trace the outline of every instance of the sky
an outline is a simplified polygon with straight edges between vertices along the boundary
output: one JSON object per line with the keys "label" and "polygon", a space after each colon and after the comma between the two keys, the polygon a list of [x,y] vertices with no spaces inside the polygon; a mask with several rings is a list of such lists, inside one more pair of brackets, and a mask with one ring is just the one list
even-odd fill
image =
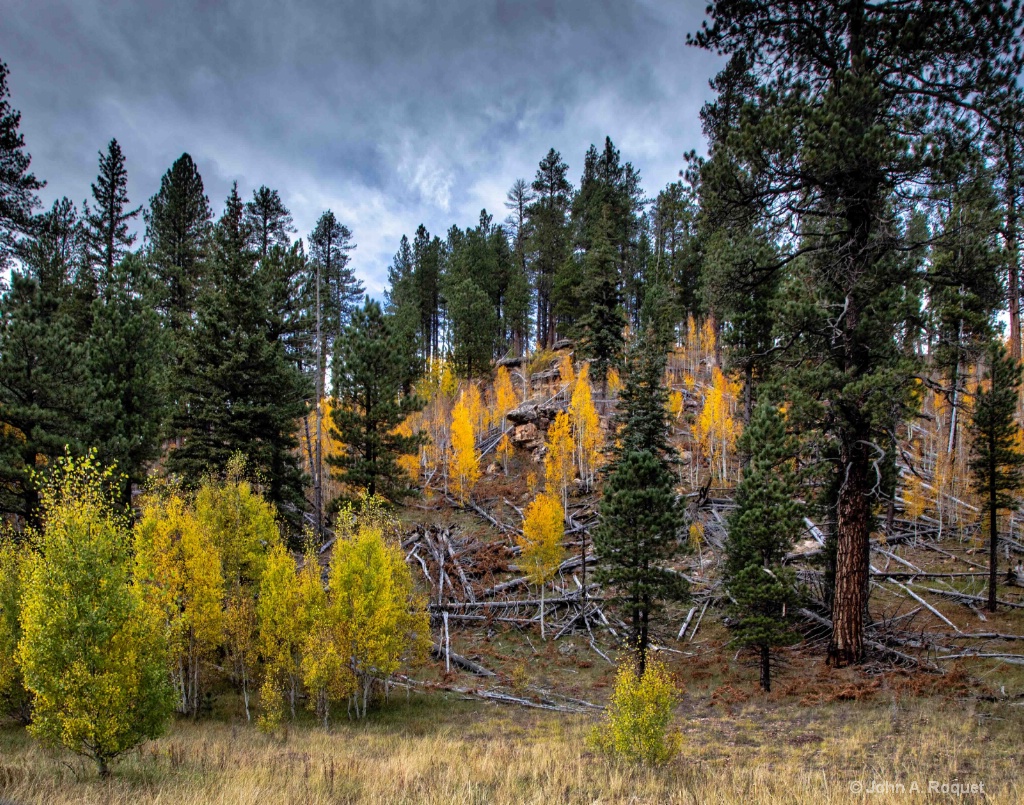
{"label": "sky", "polygon": [[684,44],[704,19],[705,0],[454,0],[415,3],[392,0],[222,0],[158,2],[151,0],[3,0],[0,59],[8,64],[12,106],[22,112],[22,127],[35,175],[49,183],[39,196],[46,205],[65,194],[80,206],[97,174],[98,154],[115,137],[126,154],[131,204],[146,204],[173,161],[185,151],[196,161],[216,215],[235,180],[244,199],[262,184],[278,190],[293,215],[298,236],[306,236],[326,208],[352,229],[357,246],[351,263],[371,295],[380,297],[402,233],[411,236],[421,222],[442,238],[450,225],[474,226],[482,208],[503,220],[505,193],[518,177],[531,181],[541,158],[553,147],[559,150],[577,184],[587,146],[610,136],[626,161],[637,167],[649,197],[678,177],[685,151],[705,149],[698,116],[722,59]]}

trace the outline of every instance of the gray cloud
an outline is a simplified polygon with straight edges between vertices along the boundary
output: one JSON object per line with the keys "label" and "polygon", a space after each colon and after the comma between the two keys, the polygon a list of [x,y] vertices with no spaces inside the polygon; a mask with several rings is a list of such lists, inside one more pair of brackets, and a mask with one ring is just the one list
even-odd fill
{"label": "gray cloud", "polygon": [[529,179],[550,146],[560,150],[576,180],[586,147],[609,135],[640,171],[649,195],[676,178],[685,150],[703,147],[697,115],[719,60],[685,45],[685,34],[700,26],[705,2],[566,0],[423,2],[244,1],[175,3],[8,0],[0,35],[0,56],[11,68],[10,84],[37,175],[50,181],[43,197],[85,199],[96,170],[97,151],[116,136],[127,154],[132,203],[144,203],[157,190],[160,176],[183,150],[197,161],[216,210],[235,179],[245,195],[262,183],[278,189],[293,212],[300,234],[308,233],[320,212],[329,207],[353,229],[358,247],[353,264],[372,292],[379,293],[399,238],[422,222],[441,236],[449,224],[471,225],[483,206],[502,219],[504,192],[518,176]]}

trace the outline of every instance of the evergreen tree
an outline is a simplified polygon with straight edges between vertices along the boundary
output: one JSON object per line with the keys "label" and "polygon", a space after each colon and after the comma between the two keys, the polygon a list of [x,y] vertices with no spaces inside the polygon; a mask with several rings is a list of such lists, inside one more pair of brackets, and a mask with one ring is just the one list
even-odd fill
{"label": "evergreen tree", "polygon": [[190,326],[198,293],[203,280],[203,264],[211,225],[212,213],[200,174],[190,155],[184,152],[162,177],[160,189],[150,200],[149,209],[145,212],[146,235],[155,276],[155,305],[164,316],[170,328],[176,332]]}
{"label": "evergreen tree", "polygon": [[[896,424],[914,407],[911,379],[916,368],[897,337],[913,315],[903,288],[918,271],[903,258],[913,245],[907,236],[905,199],[942,184],[932,180],[957,174],[965,147],[980,135],[984,120],[968,112],[969,101],[1013,84],[1021,66],[1018,40],[1022,18],[1020,4],[995,2],[940,8],[923,0],[885,6],[834,0],[810,5],[792,0],[719,1],[708,6],[709,20],[691,43],[730,58],[716,80],[717,99],[702,115],[712,144],[711,157],[700,178],[721,199],[723,211],[761,209],[786,249],[774,266],[789,275],[794,289],[785,324],[788,343],[798,352],[788,356],[787,396],[804,398],[792,406],[795,416],[809,415],[802,426],[819,429],[833,446],[840,483],[835,485],[835,585],[832,600],[833,637],[827,655],[835,666],[862,660],[876,456],[886,451]],[[908,29],[922,34],[907,40]]]}
{"label": "evergreen tree", "polygon": [[10,288],[0,298],[0,473],[0,510],[32,519],[36,517],[37,492],[31,478],[32,470],[59,457],[68,445],[76,453],[82,450],[84,410],[86,405],[86,345],[70,313],[72,297],[69,267],[46,242],[36,241],[27,253],[23,270],[12,271]]}
{"label": "evergreen tree", "polygon": [[245,206],[245,221],[250,234],[250,247],[262,261],[275,246],[288,249],[291,244],[290,237],[295,231],[291,214],[281,199],[278,191],[262,185],[258,190],[254,190],[253,197]]}
{"label": "evergreen tree", "polygon": [[771,648],[793,639],[787,620],[787,607],[795,604],[795,577],[791,570],[783,566],[783,561],[802,528],[801,507],[796,501],[798,487],[792,464],[794,446],[787,437],[783,418],[771,403],[759,403],[741,439],[740,447],[749,457],[737,492],[737,508],[730,517],[726,547],[725,582],[731,603],[731,611],[737,619],[735,633],[738,644],[756,648],[760,655],[760,685],[766,692],[771,690]]}
{"label": "evergreen tree", "polygon": [[557,274],[568,258],[571,244],[567,215],[569,210],[572,187],[567,178],[568,167],[557,150],[551,149],[541,162],[531,187],[537,197],[527,209],[531,238],[531,249],[534,254],[533,269],[536,296],[537,341],[546,347],[552,346],[556,336],[555,310],[552,297]]}
{"label": "evergreen tree", "polygon": [[10,106],[10,90],[7,82],[9,70],[5,63],[0,62],[0,271],[7,268],[8,261],[15,250],[19,236],[28,234],[32,227],[32,213],[39,203],[34,191],[41,190],[45,183],[41,182],[30,171],[31,157],[25,150],[24,136],[20,132],[21,114]]}
{"label": "evergreen tree", "polygon": [[506,195],[505,207],[511,211],[505,222],[512,241],[513,257],[517,271],[525,285],[526,299],[523,307],[524,317],[520,325],[521,331],[513,330],[513,343],[515,354],[520,357],[529,342],[529,325],[532,303],[529,297],[530,289],[529,245],[531,232],[528,211],[535,198],[532,188],[522,179],[517,179]]}
{"label": "evergreen tree", "polygon": [[580,354],[590,360],[594,378],[601,384],[603,390],[607,391],[607,373],[618,363],[622,353],[626,320],[621,307],[616,254],[608,235],[608,217],[602,217],[589,250],[583,259],[584,273],[581,313],[574,328]]}
{"label": "evergreen tree", "polygon": [[97,273],[97,280],[112,274],[116,265],[124,258],[135,240],[135,235],[129,232],[129,224],[141,211],[141,207],[130,210],[127,192],[127,173],[124,156],[116,139],[112,139],[108,145],[107,154],[100,152],[99,173],[96,182],[91,185],[95,207],[90,207],[87,200],[84,205],[84,223],[88,262]]}
{"label": "evergreen tree", "polygon": [[989,571],[988,610],[994,612],[997,606],[997,577],[998,511],[1016,508],[1017,502],[1013,495],[1024,486],[1024,451],[1021,447],[1021,432],[1015,416],[1022,380],[1022,367],[1009,354],[1002,344],[995,342],[988,349],[987,387],[978,391],[971,425],[972,445],[970,467],[973,476],[975,492],[984,499],[989,528]]}
{"label": "evergreen tree", "polygon": [[171,431],[183,438],[183,443],[169,452],[167,470],[180,474],[189,485],[197,486],[206,475],[224,471],[233,455],[239,452],[267,485],[267,496],[271,503],[301,505],[301,476],[296,463],[296,424],[306,410],[305,401],[309,392],[306,380],[289,359],[282,341],[274,337],[274,317],[268,301],[268,290],[257,269],[255,253],[251,251],[242,202],[233,188],[211,238],[209,278],[198,298],[195,323],[182,342],[181,388],[171,418]]}
{"label": "evergreen tree", "polygon": [[105,465],[115,465],[123,476],[122,501],[130,502],[132,484],[142,485],[149,463],[159,455],[159,435],[166,411],[165,397],[167,340],[160,328],[158,316],[145,300],[146,262],[141,258],[130,254],[118,264],[102,284],[92,312],[92,328],[89,335],[86,364],[88,383],[85,439],[90,447],[96,448],[98,457]]}
{"label": "evergreen tree", "polygon": [[632,642],[641,676],[645,667],[651,615],[663,600],[680,600],[686,593],[685,581],[677,574],[669,572],[665,565],[679,550],[678,534],[683,517],[671,467],[665,404],[667,392],[661,383],[666,359],[656,342],[646,335],[633,344],[627,365],[626,382],[619,399],[619,445],[607,470],[608,477],[601,506],[601,522],[594,534],[594,547],[600,559],[596,575],[598,581],[612,591],[613,600],[629,611]]}
{"label": "evergreen tree", "polygon": [[338,470],[338,480],[351,487],[365,489],[370,496],[377,494],[395,500],[408,493],[408,477],[396,462],[400,456],[414,453],[422,442],[421,434],[403,435],[396,433],[396,429],[408,415],[422,409],[423,402],[405,391],[410,386],[407,370],[409,361],[401,356],[406,345],[396,333],[393,320],[385,315],[376,301],[367,300],[363,308],[356,311],[338,341],[333,361],[333,394],[336,402],[331,411],[334,436],[346,447],[343,453],[327,460]]}

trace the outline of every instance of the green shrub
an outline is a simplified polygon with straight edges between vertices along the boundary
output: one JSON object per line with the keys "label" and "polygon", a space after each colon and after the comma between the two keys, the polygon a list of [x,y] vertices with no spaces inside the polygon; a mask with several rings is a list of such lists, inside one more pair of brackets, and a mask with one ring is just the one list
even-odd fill
{"label": "green shrub", "polygon": [[649,661],[643,676],[638,675],[635,663],[630,660],[620,664],[606,722],[595,727],[590,737],[591,745],[601,751],[631,762],[653,765],[668,762],[678,753],[681,742],[680,734],[669,730],[673,707],[680,697],[680,692],[664,665],[654,660]]}

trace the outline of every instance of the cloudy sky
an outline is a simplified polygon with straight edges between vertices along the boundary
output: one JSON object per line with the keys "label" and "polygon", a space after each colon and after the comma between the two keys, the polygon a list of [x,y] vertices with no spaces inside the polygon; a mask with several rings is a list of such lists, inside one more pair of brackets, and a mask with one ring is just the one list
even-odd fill
{"label": "cloudy sky", "polygon": [[132,204],[146,203],[170,164],[185,150],[196,160],[215,211],[219,211],[233,180],[246,198],[260,183],[278,189],[293,214],[299,235],[307,234],[322,211],[331,208],[355,233],[354,267],[375,296],[382,292],[386,269],[403,233],[411,235],[420,222],[442,237],[449,224],[471,225],[484,206],[501,220],[505,192],[517,177],[532,179],[538,162],[551,146],[560,150],[577,182],[587,146],[609,136],[639,171],[650,195],[677,177],[685,150],[704,147],[697,115],[720,61],[714,56],[685,46],[685,34],[700,27],[706,0],[453,0],[415,3],[411,0],[301,0],[287,3],[253,0],[160,3],[125,0],[4,0],[0,59],[8,63],[13,106],[22,112],[22,128],[37,176],[46,180],[45,203],[65,194],[80,204],[96,174],[98,153],[115,136],[126,153]]}

